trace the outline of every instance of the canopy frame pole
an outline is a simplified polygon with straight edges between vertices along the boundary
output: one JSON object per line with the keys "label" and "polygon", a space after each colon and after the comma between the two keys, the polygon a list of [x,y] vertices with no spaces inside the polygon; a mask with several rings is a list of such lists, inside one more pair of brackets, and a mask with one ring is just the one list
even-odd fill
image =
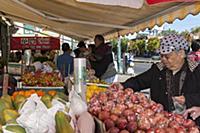
{"label": "canopy frame pole", "polygon": [[118,71],[119,73],[123,73],[122,63],[121,58],[121,37],[118,32],[118,40],[117,51],[117,55],[118,67]]}

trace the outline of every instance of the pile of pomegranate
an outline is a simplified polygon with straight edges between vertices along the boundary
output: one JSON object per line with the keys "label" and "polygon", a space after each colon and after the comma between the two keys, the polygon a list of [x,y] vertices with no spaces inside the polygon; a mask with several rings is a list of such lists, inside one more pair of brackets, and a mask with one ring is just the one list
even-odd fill
{"label": "pile of pomegranate", "polygon": [[149,99],[142,93],[136,92],[134,93],[132,89],[128,88],[124,90],[119,89],[115,86],[112,86],[108,91],[93,95],[89,103],[88,108],[89,112],[94,116],[95,116],[99,119],[105,124],[106,130],[109,133],[166,133],[199,133],[199,129],[191,119],[185,119],[182,115],[171,113],[164,111],[163,106]]}

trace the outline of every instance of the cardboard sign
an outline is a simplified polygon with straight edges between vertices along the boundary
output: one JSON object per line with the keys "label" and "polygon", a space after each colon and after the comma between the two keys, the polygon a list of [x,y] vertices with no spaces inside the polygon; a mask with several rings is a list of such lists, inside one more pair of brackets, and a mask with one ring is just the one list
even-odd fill
{"label": "cardboard sign", "polygon": [[47,37],[13,37],[11,38],[11,42],[10,49],[12,50],[16,50],[21,49],[21,50],[25,49],[40,50],[59,50],[60,48],[60,40],[59,38]]}

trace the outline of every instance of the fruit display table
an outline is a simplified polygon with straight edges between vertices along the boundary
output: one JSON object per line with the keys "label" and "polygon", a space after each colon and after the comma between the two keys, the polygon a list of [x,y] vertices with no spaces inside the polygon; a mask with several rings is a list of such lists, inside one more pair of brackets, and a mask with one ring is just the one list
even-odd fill
{"label": "fruit display table", "polygon": [[92,96],[88,103],[88,111],[92,114],[95,119],[96,129],[98,130],[97,133],[106,133],[104,132],[113,133],[131,133],[135,132],[146,133],[159,133],[163,132],[168,133],[177,133],[181,132],[186,133],[199,133],[199,127],[195,123],[195,122],[190,119],[185,119],[182,115],[165,111],[162,105],[151,100],[146,97],[144,93],[136,92],[129,88],[123,90],[117,87],[119,86],[112,85],[107,91],[92,95]]}
{"label": "fruit display table", "polygon": [[64,87],[46,87],[32,86],[22,86],[21,88],[17,88],[18,92],[20,90],[42,90],[46,92],[47,91],[51,91],[52,90],[60,92],[65,92],[65,91]]}

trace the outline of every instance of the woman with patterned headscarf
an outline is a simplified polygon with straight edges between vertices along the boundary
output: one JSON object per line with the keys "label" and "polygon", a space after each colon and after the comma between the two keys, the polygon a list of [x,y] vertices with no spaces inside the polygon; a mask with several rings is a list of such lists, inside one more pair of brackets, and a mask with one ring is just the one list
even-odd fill
{"label": "woman with patterned headscarf", "polygon": [[150,88],[150,95],[152,100],[163,105],[165,110],[182,114],[186,109],[191,107],[195,105],[200,107],[200,99],[199,101],[200,95],[200,67],[197,62],[192,61],[186,58],[186,55],[189,49],[189,45],[185,38],[179,35],[174,34],[170,34],[162,38],[160,42],[160,47],[161,63],[153,64],[151,68],[145,72],[135,77],[129,79],[122,83],[115,83],[121,88],[131,88],[135,91],[139,91],[141,90]]}

